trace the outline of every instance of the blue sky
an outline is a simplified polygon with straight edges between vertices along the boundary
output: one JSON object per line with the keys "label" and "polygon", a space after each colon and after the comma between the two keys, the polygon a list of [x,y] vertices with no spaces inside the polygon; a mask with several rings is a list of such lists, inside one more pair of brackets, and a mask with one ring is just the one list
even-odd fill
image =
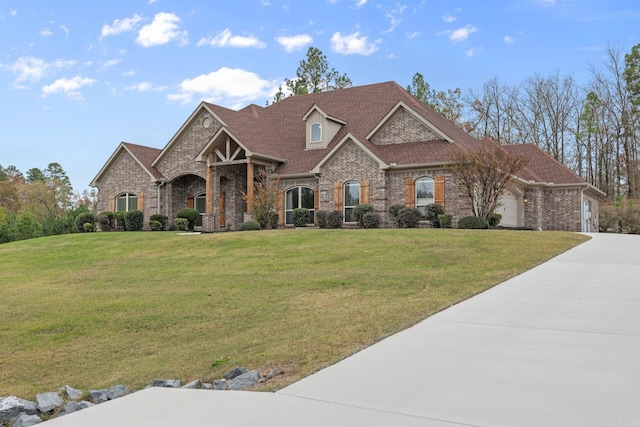
{"label": "blue sky", "polygon": [[589,81],[589,66],[597,66],[604,59],[607,46],[615,42],[627,51],[640,41],[640,4],[635,0],[306,0],[248,0],[222,1],[117,0],[103,1],[69,0],[0,0],[0,165],[15,164],[24,174],[31,167],[44,168],[51,162],[59,162],[67,172],[76,192],[83,191],[121,141],[162,148],[203,99],[234,109],[252,103],[265,105],[286,77],[291,79],[310,45],[318,48],[326,55],[330,66],[350,77],[354,86],[392,80],[406,87],[415,73],[420,72],[433,89],[477,89],[494,76],[501,82],[517,84],[536,73],[547,75],[556,72],[573,75],[580,84]]}

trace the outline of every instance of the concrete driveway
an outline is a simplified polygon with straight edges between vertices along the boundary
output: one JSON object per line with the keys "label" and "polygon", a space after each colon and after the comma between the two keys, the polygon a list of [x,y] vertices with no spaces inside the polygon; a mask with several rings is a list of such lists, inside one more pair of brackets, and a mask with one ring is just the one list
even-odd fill
{"label": "concrete driveway", "polygon": [[276,393],[202,391],[198,390],[149,389],[45,423],[49,427],[110,426],[173,426],[177,425],[276,426],[559,426],[640,427],[640,236],[596,234],[593,239],[542,265],[455,306]]}

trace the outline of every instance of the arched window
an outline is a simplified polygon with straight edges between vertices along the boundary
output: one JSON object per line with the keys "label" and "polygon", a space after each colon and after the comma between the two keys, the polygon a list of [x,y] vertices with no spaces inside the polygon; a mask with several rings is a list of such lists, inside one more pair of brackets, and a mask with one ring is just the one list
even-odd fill
{"label": "arched window", "polygon": [[360,183],[356,181],[350,181],[344,184],[344,204],[343,202],[344,210],[344,222],[346,223],[355,221],[353,217],[353,211],[356,206],[360,204]]}
{"label": "arched window", "polygon": [[310,139],[312,143],[322,142],[322,127],[321,123],[317,122],[314,122],[311,126],[311,137]]}
{"label": "arched window", "polygon": [[415,205],[417,209],[421,212],[422,219],[426,219],[426,205],[434,203],[434,180],[430,178],[418,178],[415,183]]}
{"label": "arched window", "polygon": [[197,195],[194,198],[194,204],[195,208],[200,214],[196,222],[197,227],[202,225],[202,217],[205,212],[206,214],[206,195],[207,194],[204,193]]}
{"label": "arched window", "polygon": [[285,224],[293,224],[293,210],[297,208],[304,208],[310,210],[309,220],[309,224],[313,224],[315,215],[315,193],[313,189],[308,187],[298,186],[290,189],[286,192],[285,199]]}
{"label": "arched window", "polygon": [[137,195],[132,193],[122,193],[116,197],[115,212],[125,212],[139,209],[138,208],[137,204],[138,200]]}

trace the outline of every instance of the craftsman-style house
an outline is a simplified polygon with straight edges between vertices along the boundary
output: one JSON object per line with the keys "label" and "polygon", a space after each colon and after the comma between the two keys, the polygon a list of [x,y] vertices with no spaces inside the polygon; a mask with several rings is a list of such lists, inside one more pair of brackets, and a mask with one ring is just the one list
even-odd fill
{"label": "craftsman-style house", "polygon": [[[472,137],[415,98],[394,82],[388,82],[287,98],[266,107],[250,105],[238,111],[202,102],[162,149],[122,142],[90,184],[98,189],[98,211],[143,210],[147,222],[151,214],[160,213],[172,218],[179,209],[190,206],[201,212],[200,230],[207,231],[235,229],[252,215],[241,195],[252,194],[256,177],[262,172],[279,177],[278,211],[281,226],[291,225],[293,208],[302,207],[312,210],[342,210],[346,225],[353,221],[352,208],[361,203],[370,203],[381,216],[383,225],[389,225],[388,207],[398,203],[421,209],[431,203],[440,203],[456,220],[471,214],[468,204],[447,168],[456,152],[476,148],[484,142]],[[510,152],[527,157],[530,163],[510,182],[497,212],[502,215],[501,225],[546,230],[598,231],[598,199],[605,195],[533,144],[502,146]]]}

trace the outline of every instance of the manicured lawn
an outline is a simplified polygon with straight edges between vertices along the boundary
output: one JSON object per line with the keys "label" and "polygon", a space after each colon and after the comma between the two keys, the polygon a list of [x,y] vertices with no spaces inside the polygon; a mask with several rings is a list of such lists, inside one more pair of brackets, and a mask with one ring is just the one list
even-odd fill
{"label": "manicured lawn", "polygon": [[[285,369],[285,375],[270,383],[266,389],[276,389],[312,373],[426,317],[482,291],[586,240],[586,236],[568,233],[416,229],[402,230],[335,230],[300,229],[181,236],[171,232],[105,233],[79,234],[51,237],[0,245],[0,396],[15,395],[33,400],[36,393],[55,390],[66,384],[86,390],[106,387],[120,383],[137,390],[156,378],[212,380],[237,364],[264,371]],[[229,357],[225,363],[213,368],[211,362]]]}

